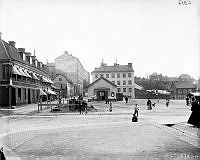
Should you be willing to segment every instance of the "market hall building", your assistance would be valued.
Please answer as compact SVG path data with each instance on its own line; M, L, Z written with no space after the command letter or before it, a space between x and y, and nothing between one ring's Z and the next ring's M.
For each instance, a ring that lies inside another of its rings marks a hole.
M131 98L135 98L135 90L134 75L134 71L132 65L132 63L128 63L127 65L120 65L116 63L115 62L113 66L108 66L104 63L102 62L100 67L96 68L95 69L91 74L93 83L92 84L88 86L88 96L97 96L98 101L99 100L103 100L104 96L102 96L103 98L103 99L102 99L100 95L105 95L105 100L106 99L110 96L113 96L117 98L118 100L118 95L127 96ZM115 86L115 89L112 88ZM96 84L96 88L94 87ZM107 85L110 84L109 86ZM107 86L106 88L104 87ZM110 91L113 90L112 92Z
M40 95L55 94L51 89L51 85L53 82L51 81L49 71L47 66L37 60L35 55L31 55L29 52L25 52L25 48L16 48L14 40L8 43L1 39L0 35L0 106L2 107L23 105L24 104L29 104L38 102Z

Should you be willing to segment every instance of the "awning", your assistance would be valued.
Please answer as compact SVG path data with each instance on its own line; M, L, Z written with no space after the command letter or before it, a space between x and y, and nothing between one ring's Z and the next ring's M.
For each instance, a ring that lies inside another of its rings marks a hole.
M41 88L40 91L40 96L43 95L47 95Z
M22 76L22 74L21 74L16 66L13 66L12 73L13 74Z
M57 94L53 91L49 89L48 88L48 92L50 92L50 94L55 95Z
M34 79L39 80L39 79L36 75L36 74L32 72L33 78Z
M23 68L18 68L18 69L22 76L28 77L27 76L22 69Z
M31 75L26 71L28 70L23 69L25 70L23 70L27 77L32 78Z
M54 82L50 79L48 79L50 84L51 82L53 85Z
M49 83L49 82L46 77L42 76L42 81L45 82Z

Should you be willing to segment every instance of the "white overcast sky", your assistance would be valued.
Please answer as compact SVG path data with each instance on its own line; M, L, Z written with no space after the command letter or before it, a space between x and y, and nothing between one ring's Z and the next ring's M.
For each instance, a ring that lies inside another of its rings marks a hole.
M200 3L196 0L190 0L192 5L179 5L177 0L0 0L0 32L3 33L2 38L6 41L14 40L17 48L26 48L26 51L31 52L36 51L36 58L46 64L46 61L53 62L55 58L67 51L71 54L79 58L86 70L90 72L94 70L94 68L99 66L102 59L108 65L112 65L116 60L120 64L126 64L132 61L136 76L144 77L155 72L170 76L178 76L183 73L189 74L196 79L200 77L200 11Z

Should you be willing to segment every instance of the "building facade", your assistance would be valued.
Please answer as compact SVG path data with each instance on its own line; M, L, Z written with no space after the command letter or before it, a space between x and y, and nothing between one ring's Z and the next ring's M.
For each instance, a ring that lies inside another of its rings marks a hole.
M195 92L196 92L197 87L192 83L190 82L172 82L170 89L172 98L175 99L185 99L188 93Z
M74 94L73 86L73 82L63 73L64 74L59 73L61 74L56 74L56 75L53 80L55 86L59 88L60 89L60 93L61 97L68 98L68 97L72 97Z
M65 51L63 55L60 56L55 59L55 68L56 70L60 70L67 74L67 75L72 81L74 85L74 93L75 95L84 94L84 83L89 84L90 80L90 76L89 72L86 71L81 63L78 58L75 57L70 54L69 55L67 51Z
M25 52L24 48L15 48L15 42L13 41L6 42L0 38L0 106L4 107L18 106L18 105L35 103L38 102L40 94L46 94L42 91L51 91L50 88L52 83L49 72L48 67L41 62L37 60L35 55L31 55L29 52Z
M128 65L120 65L116 63L112 66L108 66L104 63L102 63L100 67L95 69L91 74L92 74L92 80L93 82L99 78L102 77L106 78L108 80L117 86L117 93L123 93L123 95L130 97L135 98L134 83L134 71L132 65L132 63L128 63Z

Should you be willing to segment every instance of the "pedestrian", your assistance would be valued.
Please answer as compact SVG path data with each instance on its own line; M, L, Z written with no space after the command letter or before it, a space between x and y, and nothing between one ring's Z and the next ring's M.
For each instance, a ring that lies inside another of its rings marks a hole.
M147 104L147 109L150 110L152 109L151 105L152 103L150 99L148 99Z
M166 107L170 106L169 105L169 99L166 99Z
M188 107L189 103L189 98L190 97L186 96L186 104Z
M138 109L138 104L135 104L134 110L134 114L137 118L138 117L138 113L139 107Z
M126 105L128 102L128 96L125 96Z
M196 100L194 96L192 99L192 105L191 110L192 112L188 120L188 123L194 125L196 127L200 127L200 115L199 117L200 113L200 100Z
M6 160L3 150L3 147L1 147L0 152L0 160Z
M112 112L112 101L110 101L110 104L109 111Z

